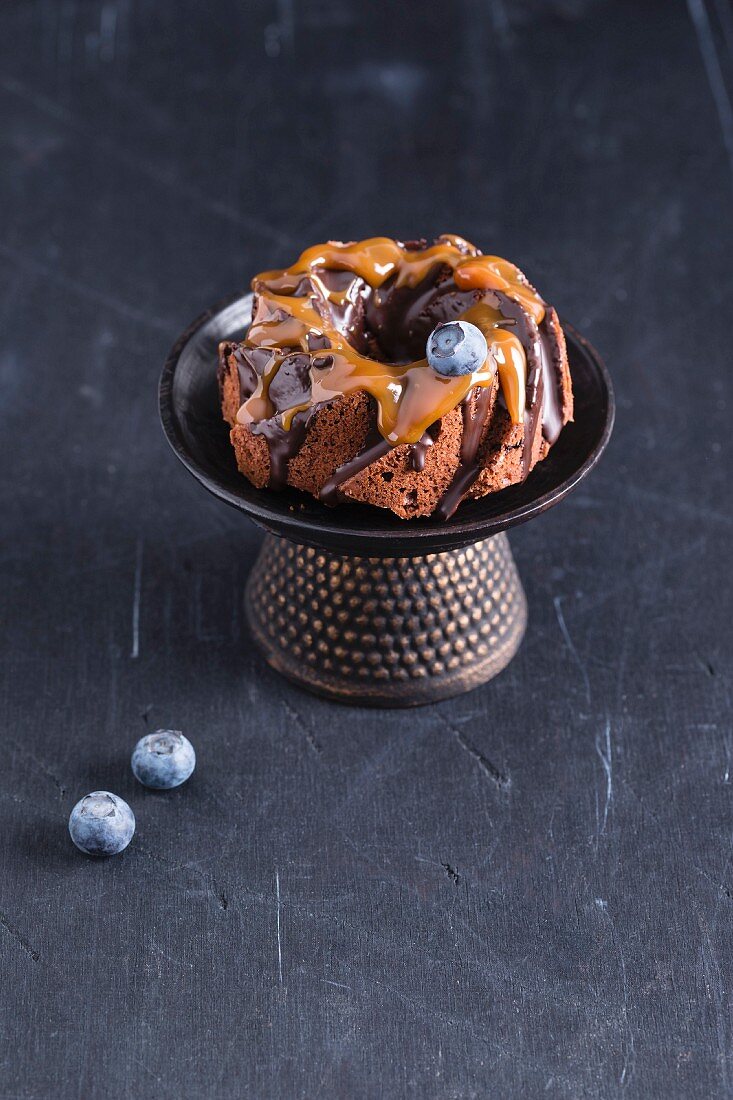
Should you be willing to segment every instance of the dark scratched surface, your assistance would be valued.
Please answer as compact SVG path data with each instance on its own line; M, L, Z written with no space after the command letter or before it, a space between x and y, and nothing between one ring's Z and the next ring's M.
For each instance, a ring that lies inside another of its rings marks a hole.
M0 566L0 1098L129 1098L626 1097L698 1100L733 1095L733 730L731 726L731 276L733 189L733 11L723 0L402 3L5 0L0 9ZM261 535L198 488L170 455L156 420L156 377L171 341L204 306L246 285L253 271L285 264L315 240L386 234L405 238L454 231L515 262L607 358L620 403L614 439L599 468L570 500L511 536L530 603L530 627L518 657L496 681L466 697L411 713L343 709L304 695L266 670L252 650L242 618L242 589ZM139 830L124 856L98 864L75 852L66 833L67 814L79 796L102 786L131 801ZM184 729L198 749L199 767L189 786L165 796L137 788L126 763L136 738L158 725Z

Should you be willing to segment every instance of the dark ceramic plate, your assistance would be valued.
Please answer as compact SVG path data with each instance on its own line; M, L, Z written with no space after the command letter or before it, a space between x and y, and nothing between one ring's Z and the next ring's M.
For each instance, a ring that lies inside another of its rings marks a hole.
M330 509L308 495L294 490L279 492L255 489L238 471L228 437L229 430L221 415L216 375L218 342L243 338L250 320L252 296L246 293L210 309L191 324L174 345L163 368L159 388L160 414L164 431L176 455L205 488L267 530L297 542L361 556L420 555L464 546L526 521L562 500L593 468L607 444L613 425L615 405L610 378L598 354L571 326L564 324L574 391L575 421L565 427L546 459L538 464L525 482L476 500L464 502L448 522L427 518L405 521L384 510L354 503Z

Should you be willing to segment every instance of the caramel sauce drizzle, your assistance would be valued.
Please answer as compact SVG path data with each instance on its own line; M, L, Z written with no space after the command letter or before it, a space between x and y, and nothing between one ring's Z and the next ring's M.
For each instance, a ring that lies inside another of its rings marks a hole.
M389 281L395 287L417 287L438 264L450 267L456 287L463 291L503 291L540 323L545 315L545 304L516 266L498 257L483 255L462 238L446 235L426 249L412 250L389 238L377 237L353 243L330 242L307 249L291 268L259 274L252 283L259 304L245 341L246 345L273 349L273 355L238 414L239 422L249 426L273 417L276 411L268 390L284 358L298 350L309 354L309 336L325 337L331 346L311 362L311 391L308 401L280 411L282 428L288 432L297 413L355 390L369 393L376 403L378 431L390 446L417 443L432 424L465 401L472 389L490 386L496 372L512 423L523 424L526 410L527 364L524 348L505 317L488 302L480 301L460 316L478 326L486 337L490 353L479 371L452 379L434 372L425 358L399 366L377 361L358 352L336 326L330 310L347 319L355 304L349 297L354 289L330 290L320 275L326 271L345 271L359 277L376 293ZM327 308L319 311L319 296Z

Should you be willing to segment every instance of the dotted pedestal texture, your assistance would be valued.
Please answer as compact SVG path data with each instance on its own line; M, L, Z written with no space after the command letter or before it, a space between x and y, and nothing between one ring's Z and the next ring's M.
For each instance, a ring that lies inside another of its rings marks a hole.
M320 695L347 702L378 706L408 706L431 702L465 692L491 679L507 665L521 644L527 621L526 599L505 533L500 534L463 549L417 557L373 558L343 557L267 535L249 579L246 594L246 610L251 632L271 666L301 686Z

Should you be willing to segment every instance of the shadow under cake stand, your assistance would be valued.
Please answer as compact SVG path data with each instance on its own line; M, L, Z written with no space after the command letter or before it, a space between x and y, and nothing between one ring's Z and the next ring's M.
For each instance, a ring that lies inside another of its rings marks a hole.
M565 324L576 416L524 483L463 504L447 523L430 518L405 521L384 510L351 503L332 509L293 489L278 493L254 488L237 469L227 426L221 415L216 375L218 342L244 338L251 315L252 295L246 293L210 309L190 325L171 350L159 382L161 424L176 455L201 484L222 501L238 509L267 532L246 587L246 613L252 636L272 667L302 687L332 699L375 706L411 706L435 701L473 689L499 673L517 652L527 624L526 599L505 531L559 503L593 468L608 442L615 417L611 379L597 353L571 326Z

